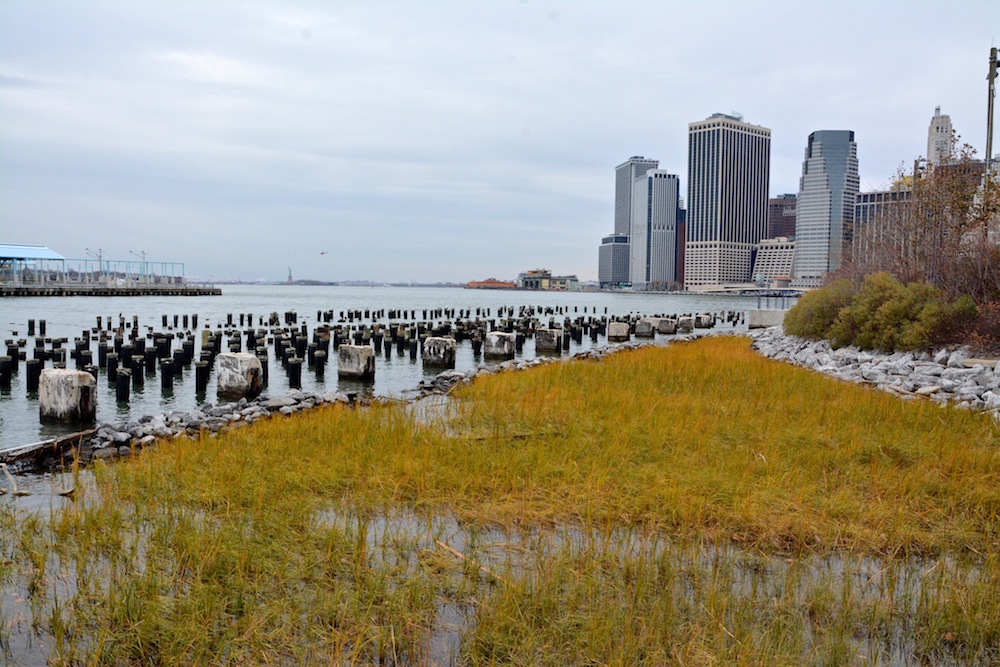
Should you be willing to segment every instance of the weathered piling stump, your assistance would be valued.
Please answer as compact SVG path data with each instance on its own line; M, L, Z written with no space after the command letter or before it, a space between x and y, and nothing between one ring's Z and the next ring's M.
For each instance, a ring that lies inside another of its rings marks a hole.
M338 376L347 379L373 379L375 374L375 357L371 347L342 344L338 349Z
M297 356L291 358L288 360L287 369L289 387L293 389L301 389L302 384L301 380L303 359Z
M215 359L215 365L217 376L217 395L225 397L242 397L253 398L260 394L262 387L262 370L260 361L254 354L246 353L219 353Z
M197 393L203 393L206 391L210 375L211 363L207 360L200 360L195 362L195 385Z
M450 368L454 368L455 364L457 346L456 342L453 338L441 337L429 337L424 341L423 348L423 365L428 366Z
M131 371L127 369L122 369L117 372L116 379L116 400L120 403L125 403L129 402L130 395Z
M657 329L658 333L666 335L672 335L676 333L677 329L677 320L673 318L660 318L658 322Z
M108 352L106 355L106 362L104 366L105 367L109 383L114 383L116 380L119 364L119 357L117 353L113 352Z
M11 389L11 380L14 366L14 362L10 356L2 356L0 359L0 388L7 389Z
M608 342L627 342L630 338L629 327L628 323L622 322L610 322L607 328Z
M174 370L174 362L172 358L165 358L160 361L161 383L161 388L164 390L173 390Z
M95 378L90 373L80 370L43 369L40 376L39 391L39 413L41 421L54 421L74 423L94 423L96 416L97 394Z
M535 346L536 352L540 352L559 353L561 348L561 339L560 330L545 328L535 330Z
M658 324L658 322L651 318L640 318L635 325L635 336L638 338L654 338Z
M39 380L42 369L43 360L35 358L26 360L26 390L30 393L34 393L38 391L39 387Z

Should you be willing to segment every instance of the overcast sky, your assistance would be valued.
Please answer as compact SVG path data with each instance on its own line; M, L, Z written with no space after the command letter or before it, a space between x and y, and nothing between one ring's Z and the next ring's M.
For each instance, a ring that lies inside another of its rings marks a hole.
M928 123L937 104L981 155L985 146L987 60L990 46L1000 39L1000 1L728 2L542 2L538 1L384 2L1 0L0 5L0 242L45 244L67 257L85 257L87 247L110 257L185 262L188 277L283 280L291 266L295 278L330 280L449 281L511 277L537 266L595 281L599 238L613 229L613 168L633 154L657 159L687 187L687 124L718 112L740 112L747 121L772 129L771 195L797 191L806 137L818 128L855 130L863 189L886 185L898 167L925 153Z

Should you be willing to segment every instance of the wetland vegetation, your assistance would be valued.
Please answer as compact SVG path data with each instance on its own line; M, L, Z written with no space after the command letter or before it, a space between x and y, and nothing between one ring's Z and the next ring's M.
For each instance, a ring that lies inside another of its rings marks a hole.
M757 356L744 338L718 337L483 377L452 392L453 400L439 418L419 420L403 405L379 405L364 410L333 406L205 438L164 443L111 466L99 463L78 479L75 501L49 511L25 512L8 496L0 500L0 651L12 664L133 665L211 664L598 665L997 664L1000 653L1000 427L986 415L895 397Z

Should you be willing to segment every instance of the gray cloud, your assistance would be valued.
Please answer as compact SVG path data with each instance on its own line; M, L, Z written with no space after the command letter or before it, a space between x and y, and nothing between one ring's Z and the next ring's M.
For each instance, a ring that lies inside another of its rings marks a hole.
M1000 9L988 1L949 6L947 18L932 3L712 3L342 3L234 2L106 3L2 3L0 9L0 235L7 242L44 243L71 257L94 245L117 257L142 248L153 259L185 261L189 276L281 279L290 264L298 277L325 279L452 280L510 276L537 265L594 279L598 239L612 227L613 167L633 153L654 157L686 181L686 124L717 111L741 110L747 120L773 129L771 192L796 192L806 135L817 128L855 129L864 182L878 185L922 152L932 108L940 103L966 141L983 145L986 56Z

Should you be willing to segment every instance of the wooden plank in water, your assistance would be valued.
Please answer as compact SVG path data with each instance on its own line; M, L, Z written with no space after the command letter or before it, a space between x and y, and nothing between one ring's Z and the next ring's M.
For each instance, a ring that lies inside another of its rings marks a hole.
M11 448L0 450L0 462L9 463L40 457L48 453L56 454L71 444L82 442L83 439L95 433L97 429L90 429L82 431L55 437L42 441Z

